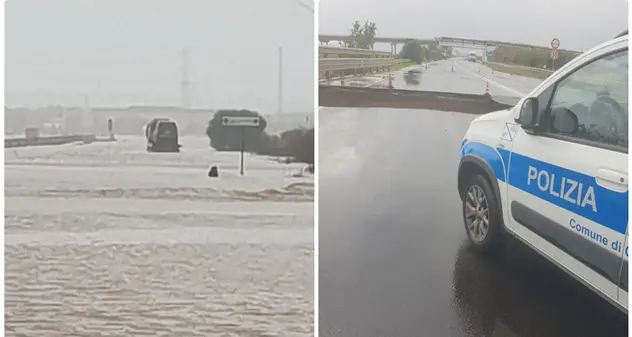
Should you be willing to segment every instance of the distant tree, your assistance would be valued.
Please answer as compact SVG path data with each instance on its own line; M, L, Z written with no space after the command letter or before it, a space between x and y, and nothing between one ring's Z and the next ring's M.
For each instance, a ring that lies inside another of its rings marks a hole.
M264 131L267 125L266 120L255 111L245 110L219 110L214 114L207 127L206 133L210 140L210 146L219 151L237 151L241 150L241 128L224 126L222 122L223 117L260 117L260 126L256 128L250 127L244 130L245 146L246 151L251 152L257 152L262 151L261 147L265 142L266 135Z
M419 64L425 61L432 61L444 59L445 57L442 51L439 50L436 45L422 46L419 41L409 41L404 44L399 54L399 57L405 59L409 59Z
M290 161L306 163L312 165L314 164L314 129L297 129L286 131L278 135L270 135L265 132L267 122L258 112L247 110L219 110L214 114L207 127L206 133L210 140L210 146L217 151L237 151L241 150L242 131L241 128L224 126L222 122L223 117L260 117L260 124L258 128L250 127L244 130L245 146L246 151L262 155L290 157Z
M546 49L518 47L504 46L500 46L494 50L494 51L490 61L495 62L513 64L530 67L551 69L552 61L550 57L550 50ZM559 58L555 62L555 68L558 69L579 55L580 53L566 50L559 50Z
M376 23L372 22L366 21L363 28L363 42L362 47L366 49L370 49L373 50L374 46L374 42L377 30Z
M407 59L414 61L418 64L421 64L424 60L424 51L421 45L418 41L409 41L404 44L399 54L400 58Z
M374 45L374 40L376 35L377 27L374 22L366 21L363 26L357 19L352 25L352 27L350 30L350 35L351 39L348 41L341 41L340 44L342 47L349 48L373 49Z

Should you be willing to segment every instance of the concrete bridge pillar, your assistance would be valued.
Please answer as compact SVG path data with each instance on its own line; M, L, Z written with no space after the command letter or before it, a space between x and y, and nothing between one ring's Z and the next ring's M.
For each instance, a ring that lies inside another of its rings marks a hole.
M391 43L391 54L396 55L397 53L397 43Z

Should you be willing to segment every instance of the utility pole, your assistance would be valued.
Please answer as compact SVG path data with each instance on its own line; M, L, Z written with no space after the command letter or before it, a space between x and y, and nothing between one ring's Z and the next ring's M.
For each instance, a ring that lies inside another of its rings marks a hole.
M191 83L189 79L189 70L188 49L183 49L181 54L182 62L182 70L180 86L181 88L181 107L183 110L190 108L190 91Z
M278 74L278 113L281 114L283 113L283 52L282 47L279 47Z

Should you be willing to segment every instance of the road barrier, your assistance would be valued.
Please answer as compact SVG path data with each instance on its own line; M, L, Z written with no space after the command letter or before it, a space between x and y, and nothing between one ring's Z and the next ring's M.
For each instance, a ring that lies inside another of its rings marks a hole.
M404 59L382 58L339 58L325 59L321 58L319 61L319 72L330 71L360 70L364 69L387 68L397 64L409 62L409 60Z
M96 136L93 134L81 134L77 135L57 136L50 136L31 138L15 138L5 139L4 144L5 149L8 148L12 148L32 146L59 145L78 142L89 143L93 142L97 140Z
M523 66L511 64L495 62L486 62L491 65L496 65L504 67L512 68L516 68L539 72L546 74L552 74L554 71L547 69L532 67Z
M437 92L409 90L362 88L319 85L319 107L344 107L375 108L379 107L386 108L421 109L480 114L507 109L512 107L518 102L519 98L500 98L495 96Z
M358 58L393 58L393 54L390 52L370 50L369 49L349 48L341 48L323 47L319 47L319 58L330 58L330 56L337 56L333 58L338 58L342 57L349 58L353 57Z

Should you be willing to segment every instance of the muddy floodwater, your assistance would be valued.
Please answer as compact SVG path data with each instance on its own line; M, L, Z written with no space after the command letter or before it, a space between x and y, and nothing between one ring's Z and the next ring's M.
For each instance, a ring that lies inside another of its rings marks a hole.
M246 177L238 176L238 154L210 152L206 138L183 138L181 154L154 154L145 152L143 138L129 137L116 143L5 150L5 332L8 336L313 336L313 178L300 176L301 165L286 166L265 158L250 156L246 158ZM210 164L220 166L220 180L209 179L205 173Z

